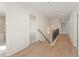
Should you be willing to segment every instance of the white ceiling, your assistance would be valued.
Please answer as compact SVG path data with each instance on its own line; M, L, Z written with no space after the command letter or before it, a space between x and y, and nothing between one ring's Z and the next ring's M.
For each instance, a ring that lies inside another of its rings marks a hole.
M25 2L27 3L22 3L22 5L24 5L28 8L32 10L36 11L46 16L51 18L56 19L62 18L68 16L70 13L71 15L71 11L72 13L77 7L78 3L76 2L48 2L50 3L46 2Z

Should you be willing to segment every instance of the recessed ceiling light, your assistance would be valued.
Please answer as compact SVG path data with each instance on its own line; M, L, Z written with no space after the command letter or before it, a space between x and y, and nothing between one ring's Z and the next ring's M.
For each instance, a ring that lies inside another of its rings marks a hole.
M49 4L56 3L54 2L46 2Z

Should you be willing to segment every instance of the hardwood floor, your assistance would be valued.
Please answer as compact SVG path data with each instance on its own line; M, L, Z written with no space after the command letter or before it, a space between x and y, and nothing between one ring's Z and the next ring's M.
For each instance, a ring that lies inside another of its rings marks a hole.
M25 56L31 57L29 56L36 57L57 57L55 56L60 57L69 56L67 57L72 56L77 56L77 49L73 47L72 42L71 44L70 38L66 35L59 35L59 37L54 46L52 47L48 44L50 43L44 42L37 42L33 44L27 48L26 48L12 56L19 57L27 57Z

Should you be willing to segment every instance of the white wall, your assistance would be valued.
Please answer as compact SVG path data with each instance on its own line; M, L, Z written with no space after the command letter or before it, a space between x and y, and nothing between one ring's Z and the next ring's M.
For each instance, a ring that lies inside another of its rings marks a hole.
M71 39L71 41L74 47L77 47L77 12L73 12L70 16L68 20L69 22L69 26L68 24L69 28L69 35Z
M78 7L78 57L79 55L79 5Z
M49 20L46 16L46 18L41 16L39 16L37 22L37 27L38 29L36 30L40 29L48 39L50 39L50 35L47 34L47 28L49 27L50 29L50 23L51 25L50 20L50 18ZM37 36L38 38L36 39L41 40L45 40L43 36L41 35L40 34L37 30Z
M70 17L69 21L70 21L69 27L70 25L69 31L69 35L71 39L72 44L74 45L74 26L73 28L74 24L73 21L74 21L73 17L73 13Z
M36 20L38 21L36 21L37 23L36 27L37 25L37 29L40 29L44 32L46 32L47 27L49 27L49 22L48 24L49 20L48 18L38 14L38 13L31 11L27 10L26 7L22 6L17 3L9 3L7 7L7 10L6 21L7 19L6 24L7 28L6 29L6 41L7 39L6 43L7 47L6 54L6 56L8 56L12 55L17 52L25 48L30 44L29 41L29 16L30 14L34 14L37 18ZM37 32L37 40L36 41L41 40L45 39L41 36L41 34Z
M58 28L60 29L60 24L59 19L51 19L51 29L54 30Z
M76 47L78 49L78 56L79 56L79 5L78 8L74 12L73 11L68 20L68 24L69 25L68 28L69 28L69 36L70 36L73 46ZM77 13L78 13L78 20L77 20ZM78 47L77 47L77 44L78 44ZM77 25L78 24L78 25ZM78 26L78 27L77 26ZM78 32L77 32L78 31ZM77 36L78 36L78 37Z
M7 28L6 29L6 44L7 46L6 55L9 56L21 50L29 45L29 22L27 14L28 15L27 13L29 13L25 10L27 9L25 9L21 6L15 3L11 3L10 5L9 3L9 9L7 11L6 19L7 17L6 21L7 19L6 24Z

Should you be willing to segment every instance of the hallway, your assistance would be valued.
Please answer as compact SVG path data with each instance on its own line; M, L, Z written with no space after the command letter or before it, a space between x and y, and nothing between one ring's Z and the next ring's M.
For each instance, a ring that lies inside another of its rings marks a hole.
M33 56L42 57L40 56L45 57L52 57L52 56L56 57L57 55L57 57L66 56L77 56L77 52L76 48L74 48L71 42L69 37L67 36L69 35L61 35L63 34L59 35L59 36L58 40L57 40L55 45L53 47L49 46L50 45L46 42L37 42L33 44L27 48L26 48L23 50L19 52L12 56L16 56L19 57L17 56L21 57L25 56L23 57L30 56L35 57Z
M48 3L50 2L24 2L18 3L20 2L14 3L16 2L9 3L11 2L7 3L2 3L1 1L0 6L0 12L1 16L6 16L4 17L5 19L5 28L2 29L4 30L0 30L6 33L4 34L6 35L3 35L1 32L0 37L2 39L4 39L6 39L0 42L1 44L0 43L1 49L0 56L4 56L4 51L6 57L14 55L15 56L37 56L35 57L40 56L77 56L77 55L79 52L79 23L78 19L79 21L79 3L75 2L61 2L59 3L55 2L57 3L52 2ZM53 47L49 46L54 44L54 43L55 41L56 43ZM58 38L58 40L57 41L54 39ZM50 42L49 43L47 42L45 40L49 41ZM69 35L64 35L64 34L68 34ZM6 37L4 38L3 37L3 36ZM48 44L50 43L52 43L52 44ZM0 24L2 23L1 21ZM40 30L42 31L39 31Z

